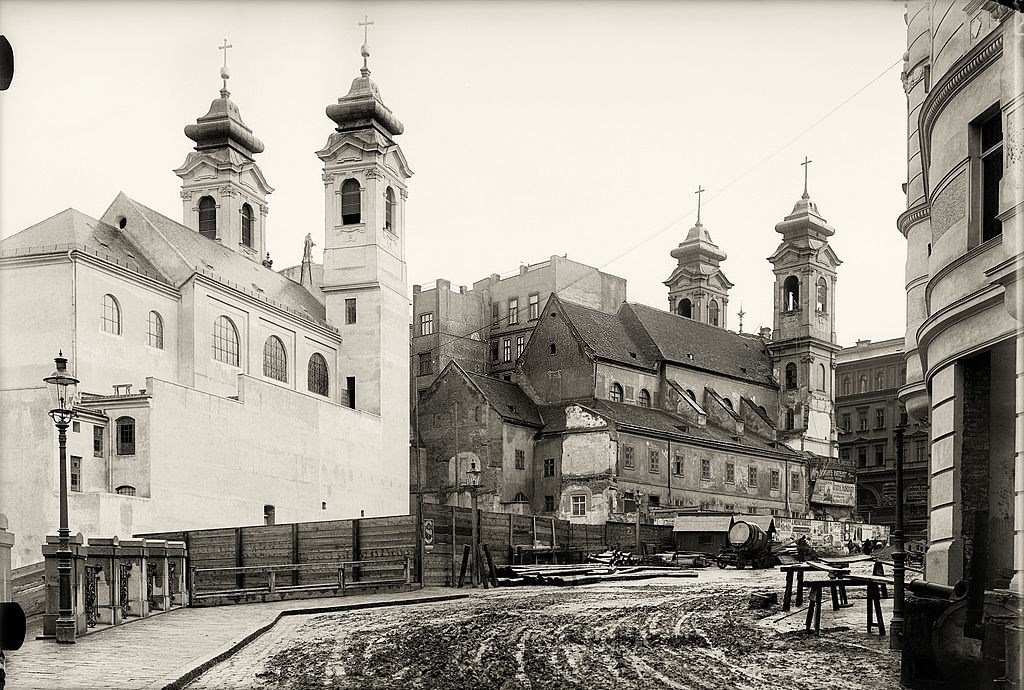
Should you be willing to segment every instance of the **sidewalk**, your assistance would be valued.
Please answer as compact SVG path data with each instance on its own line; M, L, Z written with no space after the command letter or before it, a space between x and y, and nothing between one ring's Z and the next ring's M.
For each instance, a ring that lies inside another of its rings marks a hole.
M177 681L187 681L209 666L226 657L271 627L283 615L443 601L467 596L449 589L434 587L410 591L337 597L330 597L204 608L178 609L84 636L71 646L29 637L19 651L7 653L7 688L14 690L25 688L48 690L56 688L149 688L180 687Z

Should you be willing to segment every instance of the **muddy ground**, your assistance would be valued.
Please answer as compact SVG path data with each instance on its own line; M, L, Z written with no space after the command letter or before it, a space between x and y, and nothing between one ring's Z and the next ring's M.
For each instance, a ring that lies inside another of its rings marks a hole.
M865 600L852 598L853 607L834 614L826 604L820 638L803 634L803 609L784 618L777 606L768 610L747 610L750 593L782 593L782 577L778 572L705 569L698 579L666 579L564 588L538 587L491 590L465 600L401 607L289 617L229 659L201 675L189 688L251 687L258 688L462 688L535 689L586 688L801 689L888 689L897 687L899 656L888 649L888 639L864 632Z

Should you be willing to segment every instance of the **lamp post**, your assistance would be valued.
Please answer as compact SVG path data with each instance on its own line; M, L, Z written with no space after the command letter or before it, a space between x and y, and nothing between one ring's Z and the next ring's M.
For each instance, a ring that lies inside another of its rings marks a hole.
M59 587L58 614L55 627L56 641L62 643L74 643L76 636L76 625L72 609L70 533L68 523L68 491L66 445L66 432L73 414L73 402L78 380L67 373L67 359L60 353L55 359L56 369L51 375L42 379L47 385L52 407L48 413L58 430L59 450L59 527L58 531L59 543L57 552L58 562L58 583Z
M471 461L470 467L467 471L470 481L468 488L471 496L471 506L472 516L471 520L472 532L473 554L472 562L471 581L474 588L479 586L480 580L479 564L480 542L480 537L478 527L478 498L479 480L483 470L478 468L475 461Z
M896 453L896 505L895 528L893 535L893 578L894 582L893 593L893 615L890 626L890 650L902 650L904 628L905 580L905 567L906 555L904 543L903 477L904 463L904 436L906 429L906 413L902 412L898 424L894 430Z

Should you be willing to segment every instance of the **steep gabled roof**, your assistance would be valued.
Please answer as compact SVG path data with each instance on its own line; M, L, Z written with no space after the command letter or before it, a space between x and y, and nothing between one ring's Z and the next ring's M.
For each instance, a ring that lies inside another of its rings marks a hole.
M103 216L111 221L118 215L127 215L128 209L144 220L148 227L142 228L126 227L122 234L132 238L133 244L179 287L195 274L201 273L255 297L270 302L295 314L328 327L325 306L300 284L237 253L187 227L172 220L120 193Z
M760 339L745 336L691 319L636 303L627 303L619 310L633 315L641 328L647 333L657 350L659 358L686 367L702 370L769 386L775 385L771 361L765 345Z
M552 299L558 302L570 323L583 341L597 358L650 370L656 370L658 365L655 353L642 332L632 329L616 314L609 314L558 298L553 295Z
M543 421L534 402L528 396L518 385L481 374L467 372L453 360L452 365L462 372L471 383L476 386L490 406L506 420L516 423L539 427L543 425Z
M70 208L0 241L0 251L7 255L28 255L76 249L112 262L137 273L164 282L170 281L124 234L111 226L76 210Z

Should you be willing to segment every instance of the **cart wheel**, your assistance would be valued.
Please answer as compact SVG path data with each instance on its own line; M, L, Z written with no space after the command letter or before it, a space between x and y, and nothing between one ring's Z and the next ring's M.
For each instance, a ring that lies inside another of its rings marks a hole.
M741 559L737 561L736 567L741 570L745 568L747 564L745 560Z
M726 569L727 565L728 565L726 561L723 559L717 559L716 562L717 566L721 569Z

